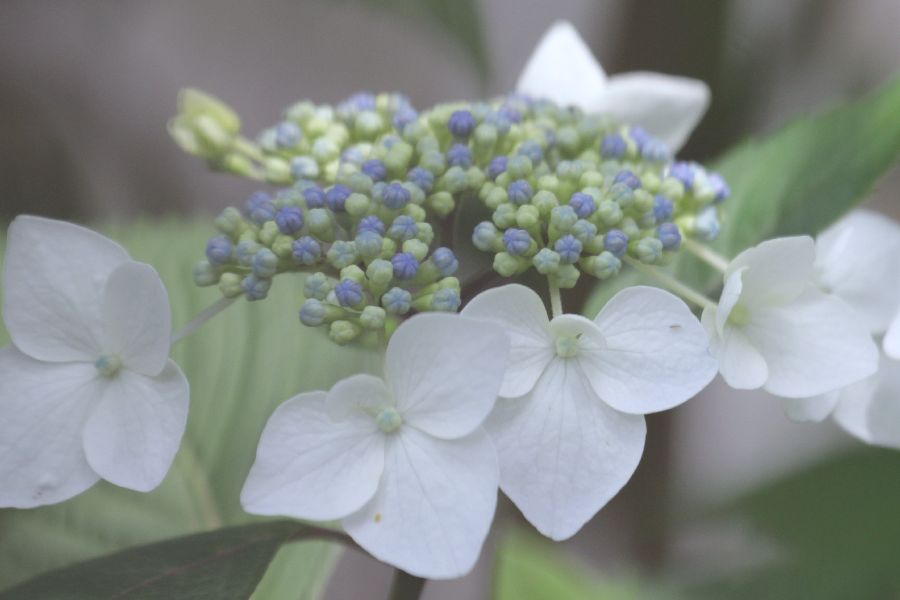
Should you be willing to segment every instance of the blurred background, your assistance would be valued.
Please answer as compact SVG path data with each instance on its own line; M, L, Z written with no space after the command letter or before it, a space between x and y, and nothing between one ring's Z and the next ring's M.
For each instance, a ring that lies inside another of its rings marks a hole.
M165 124L174 113L177 90L188 85L210 91L238 109L248 133L277 122L282 109L300 98L332 103L360 90L404 92L419 109L446 100L479 98L510 91L537 40L556 18L574 22L608 72L652 70L704 79L714 91L712 107L681 156L709 161L742 138L770 133L793 118L866 93L900 71L900 4L895 0L840 1L836 0L607 0L462 0L441 2L434 0L291 0L156 2L82 0L62 2L3 0L0 13L0 222L22 212L80 220L117 220L140 215L208 215L243 200L254 184L207 171L201 161L183 154L168 137ZM557 546L562 555L599 581L624 579L664 596L669 581L715 585L719 597L819 597L803 586L839 564L862 582L899 569L880 554L870 560L859 552L886 553L855 518L876 523L872 536L900 519L900 460L887 451L864 450L829 423L804 427L785 420L778 400L758 393L738 393L716 384L679 410L650 418L647 454L632 483L575 538ZM342 558L325 598L365 598L388 583L391 569L351 552ZM429 585L425 599L489 598L494 540L476 571L464 580ZM787 534L795 551L798 537L835 528L851 539L823 538L836 547L821 563L784 570ZM900 176L895 168L877 187L870 204L900 218ZM886 524L850 503L856 496L886 501ZM896 577L886 575L870 587L872 598L899 598ZM777 580L773 588L755 588L762 573ZM501 506L501 521L516 522L515 509Z

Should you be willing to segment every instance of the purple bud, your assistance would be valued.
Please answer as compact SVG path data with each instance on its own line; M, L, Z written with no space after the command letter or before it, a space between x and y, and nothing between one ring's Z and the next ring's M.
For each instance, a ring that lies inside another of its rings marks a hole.
M400 209L406 206L411 201L411 193L400 183L394 182L387 185L383 192L383 202L385 206L391 209Z
M672 217L674 208L671 200L664 196L658 194L655 198L653 211L655 219L659 222L667 221Z
M442 276L447 277L455 273L459 265L458 261L453 251L445 247L438 247L432 254L432 260L434 264L439 270Z
M629 240L628 236L622 231L618 229L610 229L604 237L604 248L618 258L622 257L625 253L627 249Z
M393 239L400 241L405 241L414 238L418 235L418 225L413 217L406 215L400 215L394 219L387 233L387 235Z
M652 136L644 128L638 127L631 127L629 130L629 135L636 145L639 150L643 150L645 145L653 140Z
M289 121L279 123L276 127L275 132L276 144L281 148L293 148L298 144L302 136L302 132L298 126L294 123Z
M375 159L371 159L366 161L362 164L361 171L368 176L374 181L381 181L385 179L388 173L386 165L381 160Z
M401 280L408 280L414 278L418 272L419 262L413 254L408 252L403 252L395 254L391 259L395 277Z
M529 233L525 229L511 228L505 231L503 235L503 242L509 254L514 255L522 255L526 253L531 245L532 239Z
M507 192L509 200L513 203L519 205L526 204L531 200L533 193L531 185L525 179L521 179L514 181L507 186Z
M468 168L472 166L472 153L468 146L463 144L455 144L447 151L447 162L452 166L457 166L463 168Z
M554 249L560 256L560 261L565 264L573 264L579 259L583 248L582 243L572 235L567 234L560 238L554 245Z
M297 232L303 227L304 221L304 217L302 209L296 206L287 206L278 210L275 217L276 224L281 232L286 235L291 235Z
M319 242L310 236L303 236L292 243L292 254L293 258L297 263L308 266L316 263L321 258L322 252Z
M627 148L627 144L621 135L613 133L605 136L602 141L600 150L601 154L604 158L620 158L625 155Z
M718 173L710 173L708 179L710 185L714 191L714 202L721 202L727 199L731 194L731 190L729 186L722 176Z
M325 204L325 193L319 186L310 186L303 190L302 194L308 208L322 208Z
M251 195L246 202L246 212L251 221L259 225L267 221L274 219L275 213L275 207L269 194L263 191L259 191Z
M363 218L359 223L357 227L357 234L367 231L372 231L380 235L384 235L386 229L384 223L376 216L370 215Z
M468 138L474 130L477 124L476 119L470 111L466 110L458 110L451 115L448 121L448 129L456 138Z
M359 304L363 299L363 289L361 284L351 279L344 279L335 286L334 291L336 297L339 303L343 306L354 306Z
M587 218L595 212L596 208L596 204L593 197L587 193L579 192L575 192L570 199L569 204L580 218Z
M208 240L206 247L206 256L210 263L214 265L220 265L228 263L232 258L233 245L230 239L224 236L217 236Z
M633 190L640 188L641 184L639 177L629 170L620 170L613 180L613 184L623 183Z
M343 212L346 200L352 192L350 188L341 184L336 184L329 189L328 189L325 195L325 201L328 207L334 212Z
M507 156L495 156L490 162L487 172L488 178L495 179L501 174L505 172L507 168L508 160Z
M669 169L669 176L677 179L682 182L686 189L691 190L694 182L694 168L689 162L676 162L671 165Z
M533 140L525 140L520 146L517 154L521 156L526 156L531 160L533 164L536 164L543 160L543 150L537 142Z
M682 238L678 226L675 224L670 222L661 224L657 229L657 236L665 249L670 250L676 249L680 246Z
M428 170L421 167L415 167L407 173L407 180L417 186L423 191L427 193L431 191L434 181L434 175Z

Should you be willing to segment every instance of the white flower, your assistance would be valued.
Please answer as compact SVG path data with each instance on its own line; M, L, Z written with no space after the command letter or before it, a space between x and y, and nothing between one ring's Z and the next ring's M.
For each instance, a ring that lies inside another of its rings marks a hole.
M263 431L256 458L240 497L247 512L318 520L340 519L346 532L373 556L415 575L428 578L450 578L464 575L474 566L495 511L499 475L495 449L481 425L493 407L502 379L509 344L501 329L455 315L427 314L414 317L399 327L387 346L384 381L371 375L357 375L338 382L329 392L302 393L278 407Z
M671 408L699 392L716 374L715 362L707 351L707 341L700 324L681 300L664 291L646 287L631 287L614 296L593 321L577 315L565 314L550 320L538 294L520 285L509 285L485 291L468 303L462 315L500 324L511 338L510 357L497 405L486 426L497 446L500 462L500 487L541 533L558 541L572 536L623 487L634 471L642 454L646 429L643 414Z
M725 284L717 307L703 310L702 321L711 339L711 350L718 359L720 373L730 386L740 389L763 388L775 395L790 398L803 398L832 391L871 375L877 369L878 353L864 321L840 298L822 292L813 279L815 248L812 238L805 236L772 239L742 252L728 265L724 277Z
M186 424L189 392L187 381L177 365L169 360L170 312L166 290L151 266L131 260L123 247L100 235L73 224L36 217L17 217L10 226L4 270L4 320L14 345L0 349L0 506L25 508L60 502L81 493L102 478L120 486L147 492L161 483L177 451Z
M846 431L866 443L900 449L900 361L894 360L882 354L878 372L874 375L862 381L832 393L830 398L834 406L833 419Z
M575 105L586 112L608 115L624 123L642 126L652 135L666 144L674 154L681 148L707 109L710 98L709 88L702 81L650 72L635 72L607 77L604 71L571 23L558 20L543 36L522 72L517 85L517 91L538 98L545 98L562 105Z

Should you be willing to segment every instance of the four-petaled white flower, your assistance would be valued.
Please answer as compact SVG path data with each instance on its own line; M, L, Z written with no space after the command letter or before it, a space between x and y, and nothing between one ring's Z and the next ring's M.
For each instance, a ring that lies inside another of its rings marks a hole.
M414 317L399 327L388 343L385 361L385 381L370 375L358 375L342 380L328 392L303 393L282 404L266 423L255 461L240 497L247 512L315 520L341 519L345 531L373 556L415 575L428 578L451 578L465 575L475 563L495 512L499 473L495 450L481 425L493 407L502 381L509 343L501 329L456 315L427 314Z
M513 284L485 291L471 301L461 314L501 325L510 337L511 351L497 405L486 425L497 447L500 463L500 486L535 527L545 535L558 541L572 536L624 486L636 468L642 454L646 430L643 414L671 408L693 396L709 383L716 373L715 362L707 351L708 341L698 321L681 300L657 288L631 287L613 297L594 320L566 313L550 320L539 296L527 287Z
M634 72L608 77L571 23L559 20L545 33L526 65L517 84L517 91L538 98L546 98L559 104L576 106L588 113L608 115L626 124L638 125L663 142L674 154L681 148L707 109L710 99L709 89L703 81L649 72Z
M131 260L126 251L116 243L81 226L37 217L20 216L10 224L4 270L4 321L14 344L0 351L0 506L25 508L64 501L88 489L101 478L132 490L149 491L160 483L170 467L187 423L189 384L177 365L168 359L171 333L168 295L157 273L148 265Z
M731 387L742 389L763 388L774 395L790 398L802 398L822 394L861 380L877 371L878 352L865 323L848 304L836 296L824 293L814 279L815 244L809 236L771 239L743 252L730 262L724 274L724 286L718 306L704 309L701 320L711 339L711 350L718 359L720 373Z

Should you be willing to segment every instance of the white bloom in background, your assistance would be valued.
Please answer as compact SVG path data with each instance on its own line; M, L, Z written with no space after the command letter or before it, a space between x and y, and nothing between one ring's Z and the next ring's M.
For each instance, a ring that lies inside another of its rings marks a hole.
M428 578L454 578L468 573L476 561L494 515L499 475L495 448L481 425L495 404L510 344L501 329L455 315L425 314L414 317L400 326L390 339L385 358L385 381L370 375L357 375L340 381L328 392L303 393L281 404L269 420L262 435L255 461L240 497L247 512L315 520L340 520L347 533L373 556L417 576Z
M882 354L878 372L874 375L862 381L834 392L830 396L834 406L833 418L844 430L866 443L900 449L900 362Z
M3 319L14 344L0 350L0 506L25 508L61 502L86 490L101 478L132 490L149 491L160 483L170 467L187 423L189 384L177 365L169 359L171 325L168 298L162 282L153 267L131 260L126 251L116 243L79 225L24 215L10 224L3 276L4 294Z
M718 306L703 310L702 321L711 339L711 350L718 359L720 373L731 387L742 389L762 388L775 395L790 398L804 398L832 391L863 379L874 373L878 363L878 352L865 323L848 304L839 298L821 291L813 278L815 247L812 238L805 236L772 239L744 251L728 264L724 277L725 283Z
M642 454L646 430L643 414L668 409L695 395L714 378L717 366L707 350L708 343L700 324L681 300L662 290L646 287L630 287L613 297L593 321L571 313L550 319L538 294L526 287L513 284L485 291L468 303L462 315L501 325L511 339L511 349L499 401L486 426L496 445L500 458L500 486L538 530L555 541L571 537L624 486L636 468Z
M885 353L891 358L898 360L900 360L900 313L899 311L889 325L883 340L883 348Z
M664 143L674 154L682 147L710 104L710 92L705 83L698 80L649 72L632 72L608 77L572 24L566 21L558 21L545 33L525 66L517 84L517 91L538 98L545 98L562 105L573 105L587 112L608 115L624 123L641 126Z

